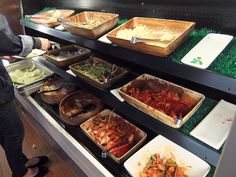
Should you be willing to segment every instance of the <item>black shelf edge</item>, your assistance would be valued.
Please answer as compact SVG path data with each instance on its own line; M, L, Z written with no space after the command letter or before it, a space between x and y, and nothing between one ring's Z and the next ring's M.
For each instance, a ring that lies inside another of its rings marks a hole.
M124 48L105 43L99 41L81 37L76 35L74 35L68 32L64 32L51 28L38 24L21 20L21 25L28 28L32 29L44 34L73 43L92 49L97 52L101 53L128 61L153 70L159 72L175 77L176 77L195 83L214 89L216 91L221 92L225 95L227 95L227 99L232 102L236 102L236 94L236 79L234 78L219 74L208 70L204 70L182 64L175 63L167 59L147 54L142 53Z
M137 124L143 125L151 130L157 134L161 134L172 141L196 155L210 164L216 167L218 161L220 157L220 153L214 149L207 145L200 142L189 136L187 136L177 130L170 127L154 119L148 115L142 112L130 105L124 102L121 102L117 99L108 91L98 89L88 84L77 77L75 77L67 73L63 70L59 68L51 63L38 56L37 61L54 71L57 74L66 79L72 80L76 82L80 87L80 88L88 91L101 98L104 102L106 104L116 109L117 114L123 114L129 121L139 123Z

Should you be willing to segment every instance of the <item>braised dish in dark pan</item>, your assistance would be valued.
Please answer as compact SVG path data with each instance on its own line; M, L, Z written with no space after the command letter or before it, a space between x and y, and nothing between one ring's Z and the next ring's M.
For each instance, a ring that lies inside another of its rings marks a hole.
M59 104L62 99L67 95L72 92L76 90L76 86L73 82L67 81L60 77L53 77L55 78L51 78L41 87L39 92L43 101L47 103L52 105L56 105Z
M85 91L81 90L72 93L64 98L61 102L59 108L59 110L60 116L65 123L75 126L80 124L86 120L90 118L102 110L103 106L102 100L89 93Z

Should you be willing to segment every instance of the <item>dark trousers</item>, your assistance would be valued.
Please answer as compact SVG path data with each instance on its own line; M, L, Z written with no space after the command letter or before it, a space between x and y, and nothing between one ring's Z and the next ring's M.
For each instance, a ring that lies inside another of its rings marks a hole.
M24 135L24 128L21 121L15 106L14 104L13 104L6 109L5 109L0 112L0 143L3 148L5 151L8 162L12 171L13 177L23 177L27 170L24 165L27 161L28 160L22 151L22 146Z

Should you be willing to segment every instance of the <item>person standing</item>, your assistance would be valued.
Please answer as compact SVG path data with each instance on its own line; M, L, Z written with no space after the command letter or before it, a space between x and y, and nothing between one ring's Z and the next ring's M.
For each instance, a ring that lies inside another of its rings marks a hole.
M5 151L8 162L11 169L13 177L38 177L42 176L47 172L47 168L41 168L36 166L41 163L39 162L46 159L44 155L44 158L37 157L30 160L29 161L22 151L22 146L24 135L24 128L21 121L15 106L14 99L14 90L12 82L1 60L0 62L0 125L0 143ZM0 14L0 56L19 55L24 56L31 52L35 48L46 50L50 49L50 42L48 39L31 37L32 36L22 35L16 36L12 34L5 17Z

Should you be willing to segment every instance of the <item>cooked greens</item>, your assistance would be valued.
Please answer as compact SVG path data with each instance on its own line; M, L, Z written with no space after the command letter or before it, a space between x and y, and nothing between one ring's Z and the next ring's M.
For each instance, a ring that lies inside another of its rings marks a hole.
M88 77L89 77L94 80L98 82L108 82L106 81L113 77L117 71L117 66L115 65L110 65L100 62L86 62L82 65L80 65L73 67L77 70Z

